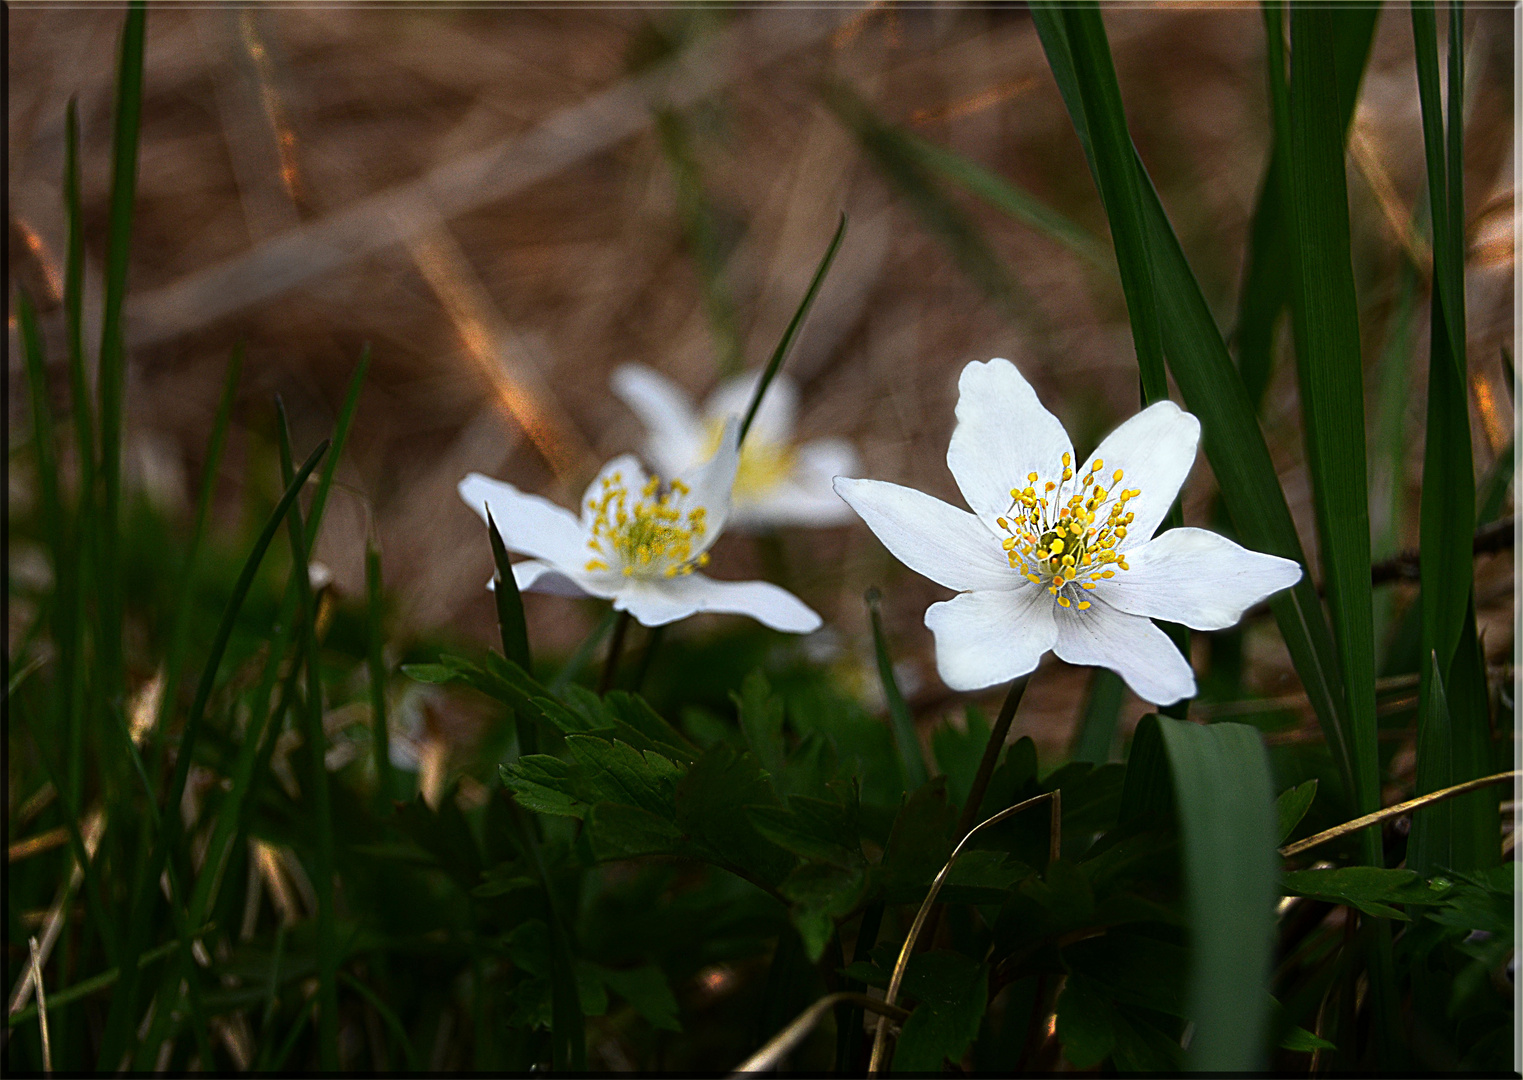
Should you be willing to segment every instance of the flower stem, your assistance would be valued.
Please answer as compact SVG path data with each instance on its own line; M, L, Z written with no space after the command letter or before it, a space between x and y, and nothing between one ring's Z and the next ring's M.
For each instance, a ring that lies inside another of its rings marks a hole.
M597 690L599 696L606 694L612 687L631 619L629 612L620 612L616 621Z
M661 643L666 626L657 626L650 630L631 688L636 693L641 692L655 655Z
M993 727L977 772L957 825L956 840L962 840L980 819L979 811L1015 714L1030 678L1029 674L1017 679L1012 683Z

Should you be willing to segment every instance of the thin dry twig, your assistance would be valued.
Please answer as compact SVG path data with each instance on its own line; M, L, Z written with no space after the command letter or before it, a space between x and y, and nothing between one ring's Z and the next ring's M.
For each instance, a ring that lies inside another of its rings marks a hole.
M33 984L36 989L37 1003L44 1073L50 1075L52 1071L50 1035L43 981L41 971L40 952L37 938L33 936L29 938L30 960L30 970Z
M1054 861L1059 857L1061 836L1061 791L1054 790L1016 804L996 814L977 825L964 836L934 880L915 917L895 965L885 999L888 1004L894 1004L909 960L917 940L939 893L956 861L969 841L982 830L1006 820L1022 810L1046 800L1052 801L1049 861ZM888 1021L881 1015L876 1028L868 1076L881 1076L887 1040Z
M1511 779L1523 778L1523 770L1511 770L1465 782L1405 801L1339 825L1280 849L1281 856L1287 858L1364 828L1444 800Z
M815 1028L822 1018L836 1006L842 1004L854 1005L901 1023L910 1015L908 1010L862 993L852 992L834 992L817 1000L759 1050L733 1070L732 1076L772 1070Z

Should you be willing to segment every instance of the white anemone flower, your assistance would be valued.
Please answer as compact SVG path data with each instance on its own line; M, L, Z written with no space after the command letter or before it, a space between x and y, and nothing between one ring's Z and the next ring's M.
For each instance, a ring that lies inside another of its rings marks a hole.
M858 470L858 459L850 443L840 439L822 439L796 445L792 440L798 396L795 384L779 373L769 387L742 447L732 495L731 527L745 531L791 525L818 526L840 525L850 520L850 512L832 492L832 478ZM744 417L761 375L756 371L721 383L698 414L688 396L671 381L648 367L628 363L615 370L611 387L639 417L647 430L646 458L660 471L675 475L710 459L718 446L720 433L729 417Z
M1152 618L1208 631L1230 627L1254 603L1297 582L1302 572L1297 562L1247 550L1220 535L1198 528L1176 528L1153 537L1194 463L1200 422L1170 401L1157 401L1116 428L1082 467L1074 468L1072 446L1059 420L1042 406L1032 388L1009 360L968 363L960 376L956 426L947 453L948 465L972 514L916 490L875 480L838 478L834 487L901 563L960 595L929 607L924 621L935 637L938 670L944 682L955 690L977 690L1030 673L1049 649L1071 664L1101 666L1116 671L1142 699L1164 706L1196 693L1189 663Z
M706 464L666 480L648 474L635 457L625 454L606 464L584 493L580 517L540 496L525 493L510 484L471 472L457 487L463 500L485 518L489 509L507 548L531 558L513 565L514 578L520 590L603 597L650 628L703 612L744 614L778 630L805 634L819 628L822 619L796 597L771 583L719 581L699 572L730 514L730 493L738 463L738 423L732 421L723 429L718 451Z

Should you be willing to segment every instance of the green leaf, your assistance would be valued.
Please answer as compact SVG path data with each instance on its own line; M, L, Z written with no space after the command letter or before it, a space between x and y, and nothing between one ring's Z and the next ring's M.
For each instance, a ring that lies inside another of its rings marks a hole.
M1283 875L1281 885L1287 895L1299 895L1331 903L1352 905L1367 915L1405 920L1407 916L1390 905L1397 904L1438 905L1443 903L1449 890L1441 884L1436 887L1423 879L1414 871L1355 866L1330 869L1316 869L1288 872Z
M429 807L420 794L410 801L399 806L395 821L400 831L433 857L463 891L470 891L481 882L482 862L478 845L455 799L455 788L451 787L441 795L437 809Z
M603 706L612 719L614 733L634 745L639 745L638 741L629 737L631 732L650 744L641 749L653 749L670 758L689 763L697 759L700 751L661 716L642 698L636 694L624 691L611 691L602 698Z
M784 719L784 704L781 697L774 695L762 670L758 667L747 674L738 693L732 691L730 697L737 707L741 731L751 752L769 775L775 789L782 777L784 765L783 727Z
M1191 1015L1197 1026L1188 1054L1194 1068L1214 1071L1251 1069L1259 1066L1267 1019L1268 985L1273 951L1276 890L1275 816L1267 757L1257 730L1244 724L1220 723L1208 727L1162 718L1158 726L1169 760L1181 829L1192 940Z
M981 711L971 704L966 707L964 730L959 730L949 724L938 727L931 735L931 745L936 765L946 777L949 802L960 808L968 797L990 734L989 722Z
M675 811L673 803L676 783L685 771L673 762L654 753L642 753L621 742L608 742L595 736L570 734L566 739L566 747L585 775L591 788L600 799L640 808L669 820Z
M761 834L785 849L804 858L818 860L844 867L860 862L860 829L857 804L854 799L847 805L827 800L795 795L787 797L787 808L775 806L749 806L746 811Z
M593 797L580 770L575 766L551 755L529 755L499 767L499 773L504 784L514 795L515 801L526 809L540 813L581 818L585 817Z
M676 787L676 822L683 832L702 846L707 859L774 889L795 867L797 859L761 834L743 808L752 805L776 805L771 790L753 758L722 744L709 748Z
M1102 764L1111 760L1116 739L1116 728L1125 694L1125 684L1118 674L1104 668L1094 668L1092 675L1087 700L1076 730L1070 755L1072 760Z
M945 1059L957 1064L977 1036L987 1004L988 988L988 966L955 952L939 951L917 955L906 970L903 988L905 994L919 1001L919 1005L905 1022L894 1053L892 1065L895 1073L940 1073Z
M838 226L815 272L807 289L764 370L740 427L739 440L743 443L768 388L790 352L844 238L847 225L847 217L844 212L840 216Z
M1109 1055L1115 1044L1114 1020L1108 999L1099 986L1081 974L1069 975L1057 1002L1056 1013L1056 1033L1062 1044L1065 1058L1077 1068L1086 1069L1096 1066Z
M897 686L881 616L881 595L876 588L871 588L865 597L870 617L877 665L904 774L911 790L922 788L928 778L921 746L909 708Z
M1292 1026L1281 1039L1278 1044L1280 1049L1295 1052L1311 1052L1317 1050L1337 1050L1335 1044L1317 1036L1313 1033L1299 1026Z
M653 963L641 967L623 970L601 969L601 976L610 989L628 1002L642 1018L658 1030L680 1032L682 1028L679 1018L680 1010L664 972Z
M1168 769L1168 760L1160 732L1160 717L1151 713L1143 716L1136 726L1127 762L1118 817L1121 824L1133 823L1144 817L1168 812L1173 804L1173 790Z
M847 868L811 861L798 867L779 886L780 893L794 904L790 909L790 917L802 940L810 963L819 962L830 939L836 930L836 921L850 914L862 900L867 887L867 878L861 865Z
M592 807L587 819L587 834L594 856L600 861L662 854L692 857L696 853L685 835L669 818L645 809L609 802L601 802Z
M390 757L386 694L387 674L384 654L383 593L380 551L373 540L367 540L365 555L366 589L366 656L370 695L371 715L372 760L376 773L376 805L378 814L383 812L396 792L397 782Z
M1296 787L1288 789L1279 796L1276 803L1277 821L1277 845L1284 845L1311 806L1316 794L1318 782L1315 778L1304 782Z
M1064 947L1062 954L1064 962L1073 972L1089 981L1092 987L1102 987L1108 1000L1145 1007L1164 1014L1183 1017L1190 1012L1185 980L1192 964L1187 951L1178 945L1139 933L1113 931L1102 936L1089 938Z
M954 844L951 838L955 823L955 815L945 800L945 778L938 777L915 791L906 801L895 818L884 852L881 865L884 882L895 897L902 897L905 902L919 902L933 878L945 864Z

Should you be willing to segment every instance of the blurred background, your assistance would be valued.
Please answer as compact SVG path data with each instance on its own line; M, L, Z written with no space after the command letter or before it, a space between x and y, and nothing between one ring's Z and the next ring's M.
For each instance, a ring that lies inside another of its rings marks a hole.
M379 540L399 656L420 640L496 641L487 537L454 488L473 469L570 504L603 461L644 442L639 422L607 388L615 366L634 361L660 370L702 401L722 377L766 362L844 210L851 218L844 246L786 369L801 387L799 437L845 436L858 447L865 473L961 502L944 462L961 366L997 355L1014 360L1070 431L1081 455L1138 406L1138 385L1126 314L1095 189L1030 20L1021 7L877 4L838 8L152 7L128 315L127 461L136 490L174 520L188 521L225 366L236 341L248 352L214 515L227 534L246 534L275 489L272 396L290 409L300 456L328 432L365 343L374 357L318 550L340 596L362 597L365 536ZM1270 137L1261 15L1256 6L1133 5L1105 11L1134 138L1224 331L1230 331ZM1394 5L1382 15L1350 136L1349 185L1366 366L1373 537L1377 560L1416 545L1427 360L1428 232L1410 19ZM60 306L65 103L80 103L89 312L98 312L110 160L112 78L121 11L14 4L8 10L9 273L39 299L60 408L68 401ZM898 566L861 524L721 540L712 570L719 577L765 576L791 587L826 617L827 630L792 647L829 662L869 702L879 694L862 594L877 584L903 688L927 727L959 703L938 681L923 610L948 592ZM1511 444L1514 416L1502 350L1514 340L1512 9L1474 6L1467 21L1470 374L1478 476ZM1078 227L1067 243L973 198L914 156L918 138L993 170ZM1293 365L1283 340L1260 414L1308 551L1315 553ZM1288 709L1283 738L1319 738L1272 622L1259 618L1236 640L1243 687ZM1047 659L1016 724L1048 755L1066 748L1093 674ZM1477 560L1477 603L1489 659L1509 663L1513 646L1513 562L1506 551ZM602 615L594 603L533 595L526 600L536 651L568 653ZM1185 523L1223 527L1203 457L1184 492ZM11 444L24 440L27 400L12 320L9 372ZM1415 589L1401 582L1380 591L1379 627L1388 631ZM674 629L680 638L730 632L737 620L703 616ZM1206 716L1218 649L1196 636ZM11 468L11 512L28 507L29 471ZM10 548L13 579L43 558L21 540ZM1144 710L1127 700L1123 728Z

